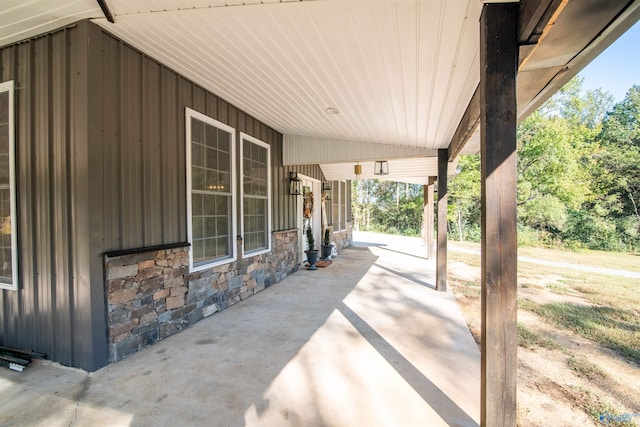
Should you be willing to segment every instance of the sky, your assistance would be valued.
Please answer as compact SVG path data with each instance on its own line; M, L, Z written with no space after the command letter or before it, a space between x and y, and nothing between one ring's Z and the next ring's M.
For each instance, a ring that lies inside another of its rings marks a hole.
M579 76L584 77L583 90L601 88L615 97L615 102L623 101L627 91L635 84L640 85L640 22L639 21L580 72Z

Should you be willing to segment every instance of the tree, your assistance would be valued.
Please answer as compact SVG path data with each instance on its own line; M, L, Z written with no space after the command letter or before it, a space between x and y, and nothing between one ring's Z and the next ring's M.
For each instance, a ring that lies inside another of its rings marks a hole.
M466 240L479 241L480 235L480 155L468 155L460 157L458 164L459 173L450 181L449 186L448 222L453 226L449 228L455 231L454 235L461 241Z
M619 203L618 209L612 212L617 220L617 226L626 244L637 248L640 244L638 237L640 233L640 92L640 86L635 85L627 93L624 100L617 104L613 108L604 118L601 132L598 136L598 140L604 149L598 156L602 170L600 176L602 192L607 195L609 199Z
M409 184L370 179L353 182L352 187L352 198L355 227L359 230L418 236L420 232L422 219L422 209L423 197L421 185Z

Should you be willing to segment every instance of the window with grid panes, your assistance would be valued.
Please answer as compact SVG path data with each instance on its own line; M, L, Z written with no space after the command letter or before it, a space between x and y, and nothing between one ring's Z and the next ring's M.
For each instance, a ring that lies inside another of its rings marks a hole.
M16 222L15 195L14 150L13 111L14 104L13 97L14 90L13 81L0 83L0 288L17 290L17 231L15 227Z
M257 253L270 251L270 145L245 134L241 134L242 160L242 213L243 247L244 253Z
M340 226L339 221L340 223L339 199L339 189L340 181L332 181L332 198L331 202L332 212L332 221L334 233L335 232L340 230Z
M234 151L234 129L224 124L187 108L187 158L189 206L188 230L191 247L190 256L192 269L199 269L234 260L235 256L235 218L234 209L235 203L233 174L235 162Z
M346 181L340 181L340 203L339 207L340 217L340 230L346 230L346 199L347 199L346 194Z

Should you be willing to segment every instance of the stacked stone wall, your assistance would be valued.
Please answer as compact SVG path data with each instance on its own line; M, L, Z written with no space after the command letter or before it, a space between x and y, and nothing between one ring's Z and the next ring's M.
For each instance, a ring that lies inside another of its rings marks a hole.
M343 249L352 245L353 243L352 222L347 222L347 226L346 230L339 231L332 234L332 239L335 243L338 250Z
M189 247L149 251L111 257L105 256L105 281L108 309L108 330L110 361L114 362L167 337L280 281L299 269L297 229L272 233L272 251L196 272L189 273ZM241 240L238 251L241 257Z

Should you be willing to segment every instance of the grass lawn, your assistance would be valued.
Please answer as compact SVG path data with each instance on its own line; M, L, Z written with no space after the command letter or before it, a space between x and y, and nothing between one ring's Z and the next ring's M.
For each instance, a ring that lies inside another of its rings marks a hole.
M640 280L567 268L520 261L518 265L518 349L519 367L518 387L525 403L518 415L519 425L533 425L553 407L560 413L571 413L576 410L588 416L593 425L600 425L602 416L611 417L606 420L610 426L635 426L637 421L624 419L629 414L635 414L640 406L640 388L636 385L640 374ZM448 253L449 280L475 340L480 341L480 255L451 249ZM640 271L640 255L612 253L592 251L573 252L553 249L525 248L518 251L519 255L543 260L631 271ZM479 251L479 244L451 242L455 246ZM567 420L558 422L565 426Z
M546 266L532 263L520 262L518 266L518 279L520 286L526 287L531 283L539 283L545 277L558 277L558 282L546 285L547 289L559 294L578 294L584 299L594 304L595 307L565 302L541 304L527 299L519 299L519 308L531 311L558 327L570 329L580 335L615 351L640 365L640 282L636 279L581 272L577 270ZM450 251L449 262L464 262L469 265L480 266L480 255ZM627 254L616 254L620 258L617 263L618 268L629 270L637 267L639 257ZM540 259L559 260L556 255L566 253L562 251L536 248L534 253L530 247L529 253ZM584 260L593 261L595 254L569 254L563 261L581 264L580 257L585 256ZM467 288L462 291L469 296L475 294L479 295L479 289ZM590 264L596 266L601 264Z
M640 272L640 254L613 252L597 251L585 249L577 251L573 251L566 249L534 248L528 247L522 247L518 249L518 255L544 260L594 266L611 269L618 269L637 272ZM469 249L480 249L480 243L450 241L450 244Z
M528 352L518 364L525 364L523 375L518 377L519 393L526 393L524 408L518 415L519 425L530 425L552 406L566 414L578 409L596 425L601 424L603 415L610 426L635 426L634 420L624 418L636 413L640 405L636 383L626 384L627 378L640 378L640 280L567 268L520 261L518 267L518 352ZM452 287L475 339L480 340L480 255L467 250L480 250L479 244L451 242L453 247L468 249L464 252L453 249L448 251L449 274ZM640 271L640 255L589 251L575 252L552 249L527 248L518 250L518 255L544 260L630 271ZM550 403L536 393L550 397L554 403ZM574 384L572 375L580 379ZM540 362L526 367L533 360ZM544 369L531 368L543 365Z

